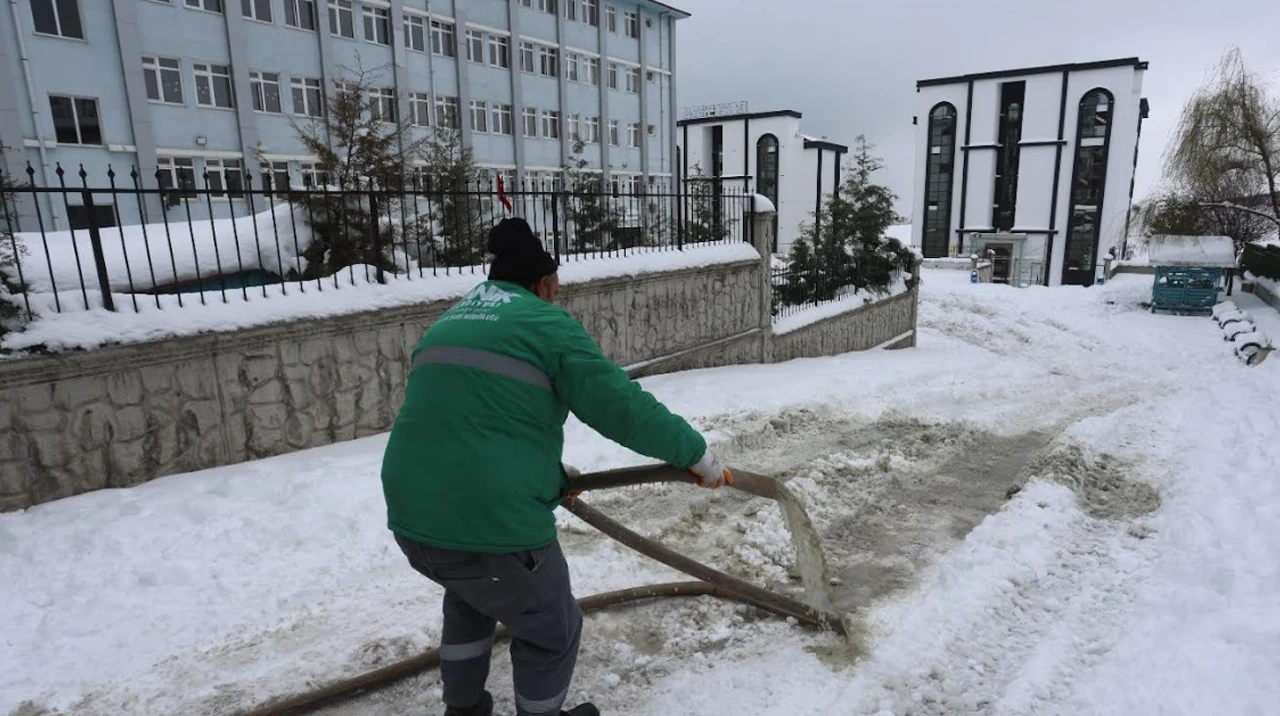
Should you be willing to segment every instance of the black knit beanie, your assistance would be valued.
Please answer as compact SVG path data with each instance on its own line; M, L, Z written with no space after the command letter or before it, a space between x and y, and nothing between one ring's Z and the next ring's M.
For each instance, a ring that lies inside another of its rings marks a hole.
M557 272L559 264L545 249L540 241L533 233L528 223L522 217L505 218L490 230L488 238L488 249L494 256L489 273L489 280L510 282L523 286L530 286L542 278Z

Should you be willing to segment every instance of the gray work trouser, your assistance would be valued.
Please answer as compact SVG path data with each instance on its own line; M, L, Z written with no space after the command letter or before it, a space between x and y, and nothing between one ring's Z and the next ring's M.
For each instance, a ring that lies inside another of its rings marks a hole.
M558 715L568 692L578 654L583 616L572 594L568 567L558 542L538 550L508 554L491 554L438 549L396 535L396 540L413 568L444 588L441 672L446 705L465 709L481 701L489 673L491 648L496 621L505 624L512 638L511 655L518 716Z

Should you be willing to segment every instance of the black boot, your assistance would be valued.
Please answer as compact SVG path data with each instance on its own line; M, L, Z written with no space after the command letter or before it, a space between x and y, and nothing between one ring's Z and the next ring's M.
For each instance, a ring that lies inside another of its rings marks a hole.
M493 700L492 696L489 692L485 691L481 700L478 704L469 708L447 707L443 716L492 716L493 712Z
M600 710L592 704L588 702L577 706L569 710L561 712L561 716L600 716Z

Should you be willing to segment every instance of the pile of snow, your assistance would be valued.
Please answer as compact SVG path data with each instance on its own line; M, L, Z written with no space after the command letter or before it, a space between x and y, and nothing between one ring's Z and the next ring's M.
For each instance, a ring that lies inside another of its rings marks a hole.
M807 306L773 321L772 328L774 335L782 335L793 332L817 322L856 310L877 301L887 299L905 292L909 275L899 272L885 292L858 291L852 288L843 289L834 300L812 306Z
M158 296L114 293L115 313L102 307L101 295L90 288L87 308L80 290L58 292L61 309L57 310L53 293L30 293L32 309L37 316L21 331L5 334L0 348L17 351L40 347L50 351L94 348L106 344L129 343L237 329L288 321L362 312L458 298L485 279L486 267L414 270L398 274L385 274L386 284L378 284L374 267L355 265L323 279L244 288ZM619 278L760 259L751 244L734 242L698 246L681 250L636 250L628 255L564 257L559 273L562 283L571 284L609 278Z
M1236 260L1234 243L1230 237L1217 236L1156 235L1151 238L1148 250L1148 260L1151 265L1160 266L1185 266L1230 268L1235 266Z

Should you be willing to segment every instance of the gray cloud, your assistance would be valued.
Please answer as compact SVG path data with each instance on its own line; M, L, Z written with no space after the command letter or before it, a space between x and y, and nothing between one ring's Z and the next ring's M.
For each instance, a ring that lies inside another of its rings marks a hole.
M1142 136L1135 200L1159 184L1162 153L1182 105L1229 46L1241 47L1248 67L1274 81L1280 78L1280 44L1275 40L1280 21L1280 6L1269 0L1235 0L1213 4L1198 0L1073 0L1069 2L998 0L883 0L877 3L828 0L676 0L694 16L678 24L679 105L748 100L752 110L795 109L804 113L803 131L846 143L863 133L887 163L881 178L900 196L899 210L908 211L914 187L913 126L916 79L1030 66L1137 56L1151 63L1143 84L1153 110Z

